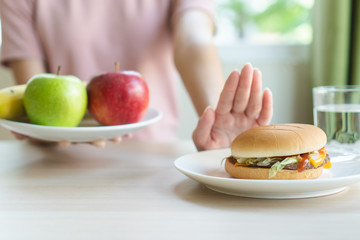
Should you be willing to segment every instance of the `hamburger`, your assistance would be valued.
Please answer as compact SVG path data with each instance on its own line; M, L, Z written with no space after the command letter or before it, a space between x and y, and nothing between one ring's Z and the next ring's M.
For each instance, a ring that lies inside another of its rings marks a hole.
M248 130L242 133L235 138L231 145L231 156L226 158L225 163L225 169L232 177L244 179L311 179L319 177L322 173L324 168L331 168L330 158L325 147L327 140L326 134L319 128L315 126L306 124L278 124L256 127Z

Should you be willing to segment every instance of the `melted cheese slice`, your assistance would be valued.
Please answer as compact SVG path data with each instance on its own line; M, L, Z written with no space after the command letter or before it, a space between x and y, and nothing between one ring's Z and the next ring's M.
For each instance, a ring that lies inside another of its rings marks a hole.
M308 158L311 164L316 168L320 166L326 158L327 152L325 148L323 148L318 151L313 152L309 154L308 153ZM330 168L331 166L331 165L330 161L322 167L326 168ZM328 164L329 162L330 164Z

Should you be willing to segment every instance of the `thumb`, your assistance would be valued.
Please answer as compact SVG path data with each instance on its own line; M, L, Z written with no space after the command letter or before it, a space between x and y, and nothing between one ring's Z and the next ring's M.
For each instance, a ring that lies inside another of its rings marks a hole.
M93 145L99 148L105 148L106 144L106 141L103 139L100 139L96 140L90 143Z
M211 132L213 125L215 121L215 112L212 108L208 107L207 107L199 119L198 123L193 133L193 140L195 145L199 151L204 149L204 148L211 139Z

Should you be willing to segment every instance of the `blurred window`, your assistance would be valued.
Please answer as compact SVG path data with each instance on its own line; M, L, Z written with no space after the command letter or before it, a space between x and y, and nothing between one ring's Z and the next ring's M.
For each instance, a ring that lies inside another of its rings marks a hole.
M302 44L306 45L311 43L312 37L311 12L315 0L216 0L217 4L217 27L216 42L220 45L224 45L233 44L237 42L245 42L253 44Z

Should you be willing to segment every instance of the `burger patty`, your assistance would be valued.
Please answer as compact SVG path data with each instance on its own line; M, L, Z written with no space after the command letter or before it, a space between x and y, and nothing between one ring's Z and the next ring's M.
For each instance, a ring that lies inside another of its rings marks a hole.
M261 163L262 161L257 162L252 164L247 165L247 167L253 167L268 168L272 168L270 167L279 161L275 159L273 160L275 161L271 161L269 165L265 166L262 166ZM284 169L291 170L297 170L298 168L298 163L293 163L285 166ZM320 167L321 167L325 164L330 161L330 158L328 154L327 154L324 160L319 166ZM305 169L315 169L315 168L311 163L307 163ZM237 160L231 156L228 158L231 163L234 164L238 161Z

